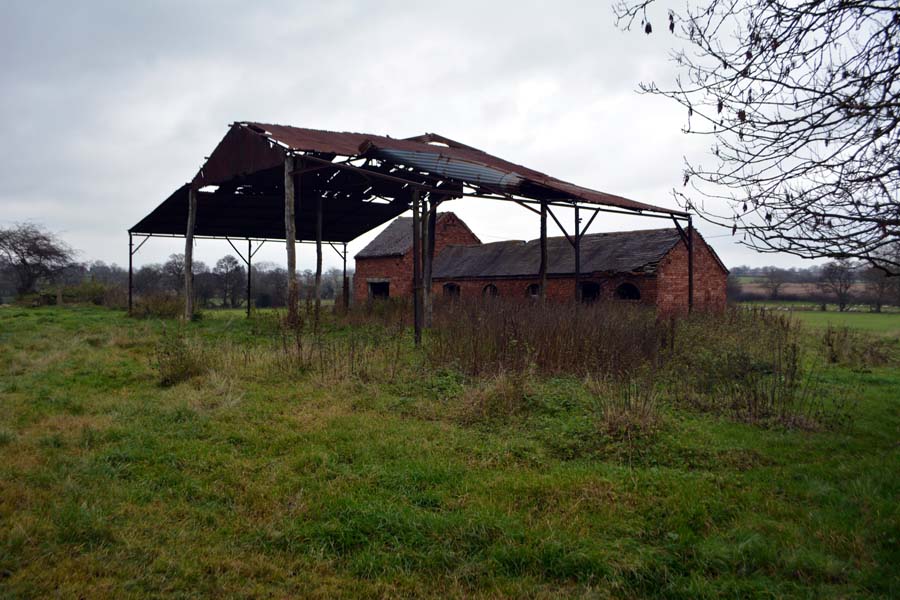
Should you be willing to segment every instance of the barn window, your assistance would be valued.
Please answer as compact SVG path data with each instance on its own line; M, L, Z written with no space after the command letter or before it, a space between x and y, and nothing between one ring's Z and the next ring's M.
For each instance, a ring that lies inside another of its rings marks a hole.
M596 282L580 282L581 301L585 303L591 303L597 301L600 295L600 285Z
M368 283L369 291L369 297L373 299L385 299L389 298L389 282L385 281Z
M499 294L498 288L492 284L488 284L483 288L482 293L482 297L488 298L497 297Z
M633 283L621 283L616 289L616 298L623 300L638 300L642 297L639 290Z
M448 283L443 285L443 293L444 297L453 298L458 298L460 295L460 285L453 283Z
M540 284L530 284L526 289L526 296L530 298L535 299L539 298L540 294Z

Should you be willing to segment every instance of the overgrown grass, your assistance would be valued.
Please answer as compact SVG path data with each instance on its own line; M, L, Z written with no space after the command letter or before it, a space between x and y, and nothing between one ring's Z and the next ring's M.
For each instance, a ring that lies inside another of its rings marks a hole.
M381 597L896 597L898 590L898 409L900 371L894 363L860 369L822 360L815 373L822 398L855 394L854 420L845 426L819 429L769 428L679 402L666 371L667 353L703 343L704 324L689 322L673 338L666 332L649 369L571 374L541 367L539 358L472 373L463 366L439 365L415 350L401 318L329 317L317 333L285 331L273 312L245 320L238 310L179 327L174 321L134 320L101 308L2 308L0 320L0 595L11 597L254 596ZM201 368L180 382L162 387L157 352L176 331ZM823 356L821 335L802 333L796 341L809 364ZM767 357L757 339L751 352Z

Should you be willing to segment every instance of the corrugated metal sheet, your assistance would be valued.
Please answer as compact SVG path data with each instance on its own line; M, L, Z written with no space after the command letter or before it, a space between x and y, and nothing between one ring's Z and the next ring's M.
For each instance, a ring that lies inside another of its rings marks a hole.
M472 184L486 185L506 190L516 190L520 188L523 178L516 173L495 168L481 164L460 159L453 159L438 153L432 153L420 151L396 150L376 150L375 155L390 162L408 166L447 178L457 179Z
M469 146L459 145L436 145L417 140L428 138L429 133L416 139L400 139L364 133L336 132L261 123L249 122L238 124L276 141L288 148L297 151L331 153L345 156L374 155L399 164L424 169L426 165L453 178L472 177L465 182L475 184L489 180L502 182L505 189L530 197L541 191L543 196L565 198L583 202L639 211L644 210L682 215L687 214L680 211L656 206L580 186L554 178L538 171L505 160ZM453 141L430 133L433 138ZM411 162L400 162L402 157ZM450 176L451 171L459 177Z

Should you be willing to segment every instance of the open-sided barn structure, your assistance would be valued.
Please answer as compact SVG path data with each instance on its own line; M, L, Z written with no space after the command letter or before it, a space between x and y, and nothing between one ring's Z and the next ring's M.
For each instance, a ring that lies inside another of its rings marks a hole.
M655 307L661 316L687 312L689 305L687 278L687 253L676 227L623 232L584 234L581 240L581 259L578 295L582 301L621 300ZM540 240L524 241L515 240L482 243L462 220L453 213L445 212L437 216L432 294L448 297L490 297L515 298L537 297L540 285L537 275L540 258ZM395 220L355 256L354 300L359 303L374 298L408 297L412 290L412 222L407 216ZM694 233L694 285L696 307L705 310L722 310L726 304L726 283L728 271L715 252L699 234ZM547 297L556 300L570 300L575 290L575 260L566 236L547 237Z
M128 230L131 255L152 236L185 236L185 316L193 315L192 254L195 238L220 238L247 241L246 262L254 255L253 242L285 241L289 276L289 310L294 311L297 293L295 244L299 241L317 243L317 282L320 277L323 246L329 245L346 256L346 242L412 209L413 245L413 291L417 337L422 323L428 319L438 204L449 199L467 197L514 202L540 215L540 259L537 275L542 296L547 286L547 216L559 222L552 210L556 207L575 208L574 233L566 236L572 248L576 281L579 277L582 234L601 211L630 214L673 220L690 258L686 285L692 286L692 232L689 213L655 206L572 184L433 133L404 139L369 134L326 131L251 122L235 122L191 181L179 187L152 212Z

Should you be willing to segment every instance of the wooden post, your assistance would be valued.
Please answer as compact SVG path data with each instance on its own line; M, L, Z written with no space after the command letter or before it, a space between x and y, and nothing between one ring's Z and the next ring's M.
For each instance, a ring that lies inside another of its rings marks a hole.
M693 234L692 217L688 215L688 311L689 313L693 311L694 299L694 281L693 264L694 260L693 243Z
M413 228L413 292L414 314L414 339L416 347L421 344L422 313L421 282L421 272L420 268L421 256L421 243L419 191L413 189L412 194Z
M185 242L184 265L184 283L185 305L184 317L186 321L192 320L194 312L193 299L193 274L192 270L193 260L193 239L196 221L197 203L196 189L193 183L189 186L188 195L188 215Z
M317 198L316 209L315 234L316 236L316 261L315 284L315 321L318 326L320 314L321 300L322 253L322 227L323 223L322 210L322 198L319 194Z
M133 311L133 253L134 255L133 246L133 234L129 231L129 257L128 288L128 315L132 317Z
M574 209L575 233L574 241L575 261L575 298L577 303L580 303L582 299L582 292L580 284L580 267L580 244L581 240L580 227L579 207L576 205Z
M547 270L547 202L542 199L540 211L540 258L539 277L540 283L539 296L541 301L545 300L546 296Z
M347 244L344 242L342 255L343 261L342 297L343 303L343 307L346 312L349 308L349 295L350 291L349 286L349 280L347 276Z
M423 289L424 311L424 326L429 329L432 325L433 319L433 302L432 281L433 263L436 239L436 222L438 202L431 196L428 206L427 219L423 226Z
M295 201L297 192L295 184L295 177L293 173L295 162L294 157L289 155L285 158L284 175L284 181L285 203L284 208L287 261L288 293L288 319L291 324L296 324L298 317L298 289L296 275L296 238Z
M251 286L252 264L252 248L251 241L248 237L247 241L248 247L246 264L247 262L247 287L246 291L247 299L247 317L251 317Z

